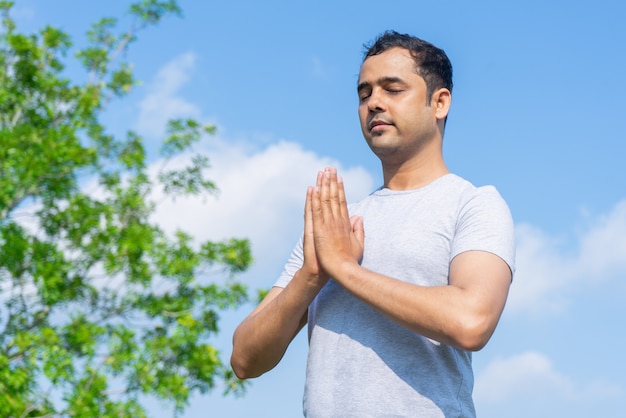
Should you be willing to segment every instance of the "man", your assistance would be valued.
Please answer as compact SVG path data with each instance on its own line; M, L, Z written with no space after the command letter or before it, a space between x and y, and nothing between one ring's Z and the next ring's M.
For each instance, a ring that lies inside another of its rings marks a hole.
M308 417L473 417L471 352L482 349L492 335L506 301L514 267L513 224L508 207L493 186L477 188L447 170L442 153L443 132L451 101L452 67L445 53L427 42L394 32L386 32L371 45L363 60L358 81L359 115L363 136L382 164L384 186L350 208L346 204L342 179L332 167L318 173L316 185L307 189L303 238L285 266L285 270L267 296L234 333L231 365L241 379L257 376L275 367L294 337L308 321L309 349L303 411Z

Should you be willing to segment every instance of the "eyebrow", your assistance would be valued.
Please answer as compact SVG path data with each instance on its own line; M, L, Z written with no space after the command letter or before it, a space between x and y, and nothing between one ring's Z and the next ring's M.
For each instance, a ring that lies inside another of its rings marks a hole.
M382 77L377 80L376 80L375 84L383 85L387 84L400 83L405 84L404 80L398 77L390 76L385 76L387 77ZM363 90L372 86L372 83L365 81L360 83L359 83L357 87L357 92L359 92Z

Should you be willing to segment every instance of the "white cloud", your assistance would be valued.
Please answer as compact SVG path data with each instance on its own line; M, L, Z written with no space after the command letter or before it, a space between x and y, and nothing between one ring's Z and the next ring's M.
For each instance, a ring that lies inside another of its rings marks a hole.
M582 274L598 281L602 281L607 278L622 276L626 273L626 199L617 204L609 215L601 216L590 231L582 237L580 257L577 267Z
M515 394L541 393L547 390L556 395L570 397L573 391L573 383L555 371L549 359L543 355L535 352L528 352L523 354L505 359L498 358L491 362L476 380L474 395L477 401L488 402L501 402Z
M207 151L212 166L207 175L217 184L220 191L217 197L188 197L174 201L163 200L154 218L169 233L177 228L192 232L198 240L218 240L230 237L245 237L250 239L255 260L254 273L261 276L253 279L259 286L267 286L273 283L301 232L306 187L314 183L317 171L327 166L336 166L344 179L348 199L353 201L371 192L373 187L373 178L364 168L343 168L339 162L315 154L292 142L280 142L263 149L254 149L243 143L234 144L221 141Z
M165 65L157 74L154 79L148 86L148 92L145 98L139 103L140 113L135 127L139 134L154 137L163 133L167 121L172 118L189 117L198 119L201 114L200 108L178 96L179 89L188 82L196 61L195 53L189 52L177 57Z
M626 275L626 199L615 205L611 212L593 221L585 231L577 237L574 252L565 252L563 242L547 235L537 228L529 225L517 225L517 240L518 244L516 277L512 286L507 309L512 311L536 313L555 312L563 311L569 304L568 295L592 284L603 284L610 280Z
M528 352L507 358L497 358L492 361L477 378L474 393L476 402L484 405L493 404L506 404L515 400L524 399L533 399L533 403L548 399L552 405L572 402L591 403L607 399L613 399L624 395L624 388L610 382L595 380L583 384L579 384L557 370L548 357L540 353L534 352Z

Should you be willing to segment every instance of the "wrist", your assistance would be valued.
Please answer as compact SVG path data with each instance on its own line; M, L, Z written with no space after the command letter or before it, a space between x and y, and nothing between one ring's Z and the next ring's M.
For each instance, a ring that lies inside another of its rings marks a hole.
M329 275L320 269L319 271L314 272L310 271L303 266L296 274L298 281L302 283L308 289L316 293L327 283L329 279Z
M331 264L329 269L325 270L328 274L332 278L339 283L343 285L353 277L357 275L357 270L361 268L360 264L356 260L349 258L341 260Z

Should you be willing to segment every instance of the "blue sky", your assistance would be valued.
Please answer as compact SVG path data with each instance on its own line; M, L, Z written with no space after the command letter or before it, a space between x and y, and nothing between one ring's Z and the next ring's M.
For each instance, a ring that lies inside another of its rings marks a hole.
M335 164L344 176L350 200L358 200L380 184L379 164L362 140L356 113L356 84L363 44L388 28L414 34L445 48L455 68L453 102L443 145L448 168L478 185L494 184L509 203L518 228L517 272L500 326L487 347L474 355L476 377L475 398L480 418L623 416L626 405L626 364L621 353L626 335L623 319L626 315L626 141L624 121L626 89L626 8L621 1L464 1L331 2L182 0L183 18L172 18L143 33L128 55L143 83L125 100L112 104L105 118L113 133L134 129L154 144L169 117L190 116L218 126L218 133L204 148L213 163L210 175L222 190L218 199L191 199L164 204L155 217L166 229L185 228L204 240L243 235L251 239L256 263L242 278L253 288L271 286L300 233L305 187L313 182L317 169ZM253 382L245 399L221 398L221 390L194 398L184 417L300 417L306 346L305 334L300 334L278 367ZM102 16L124 16L128 1L19 0L13 12L21 30L32 31L48 23L63 28L79 43L90 23ZM223 315L222 334L215 342L228 359L232 330L252 307ZM155 418L173 415L162 404L150 403Z

